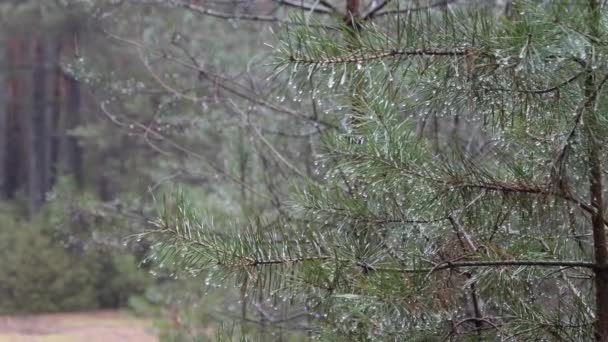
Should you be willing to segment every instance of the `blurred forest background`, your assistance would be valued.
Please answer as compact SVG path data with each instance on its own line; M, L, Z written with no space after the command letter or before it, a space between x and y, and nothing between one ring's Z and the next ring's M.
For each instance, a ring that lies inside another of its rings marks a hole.
M369 298L390 298L412 284L400 278L364 278L378 269L408 269L412 250L430 259L416 259L413 266L428 265L428 277L410 281L426 283L433 271L447 269L444 258L477 262L480 258L552 260L568 269L570 260L592 259L589 244L568 255L559 248L588 243L572 238L584 234L572 227L591 217L602 226L601 211L558 191L545 193L532 185L547 164L497 169L482 165L440 169L453 178L463 173L492 186L485 192L516 193L499 203L494 196L482 205L469 193L455 199L437 195L420 185L417 201L398 197L391 189L415 187L385 166L361 163L367 157L388 154L376 139L379 129L409 138L391 105L407 111L428 100L429 106L464 107L456 90L474 88L466 98L501 123L499 133L530 144L524 161L551 154L534 138L545 134L546 122L535 116L526 134L508 130L526 119L506 119L506 112L531 114L555 99L552 88L525 97L516 89L541 89L560 82L587 57L557 58L548 44L535 46L526 30L551 31L545 27L512 23L513 42L488 28L495 18L511 18L512 3L505 0L368 0L6 0L0 4L0 314L11 314L125 308L138 315L154 318L160 336L166 340L184 341L249 338L265 341L302 341L325 335L312 328L317 321L331 321L337 326L352 322L344 331L334 327L325 340L398 340L404 336L384 329L412 312L384 313L380 324L371 305L344 316L347 301L362 303ZM303 264L315 258L290 258L297 246L264 249L269 235L279 244L296 233L275 233L276 225L301 227L321 242L304 250L322 249L325 231L336 228L336 260L357 259L350 271L319 262L300 274L288 267L259 271L257 262ZM427 295L434 300L423 312L437 312L416 325L444 332L429 322L448 312L461 319L466 308L448 298L451 287L462 289L477 304L475 284L504 281L482 272L458 273L459 280ZM406 71L382 79L379 72L357 79L367 60L382 60L378 46L403 43L422 48L412 65L423 76L413 77ZM427 228L435 246L427 236L406 236L447 207L479 211L461 219L488 229L475 232L485 251L442 240L454 230L464 243L451 215L440 228ZM566 244L533 244L505 224L517 204L545 212L512 220L534 226L552 216L568 235ZM254 267L219 277L215 265L236 269L244 264L205 261L210 252L193 253L189 248L197 244L223 254L206 240L188 241L191 227L214 226L211 241L227 246L226 260L242 251L255 253ZM466 53L429 53L422 41L433 42L448 30L440 43L487 43L489 53L440 65L437 60ZM483 316L475 304L475 318L455 323L448 337L472 335L510 323ZM388 225L386 237L398 231L407 251L394 251L380 236L344 233L343 226L372 225ZM487 13L459 26L455 19L437 24L433 20L448 13L476 9ZM170 223L177 227L172 246L144 232ZM312 282L315 296L281 295L294 280ZM561 85L568 88L561 96L583 97L582 72ZM572 284L565 275L558 292L576 299L591 286ZM415 32L424 38L403 38L396 33L417 27L401 27L403 16L425 27ZM538 194L554 199L570 213L548 214L555 206L526 197ZM547 61L537 56L546 53L552 61L570 61L566 68L533 68ZM429 215L407 221L397 202ZM570 140L568 121L555 119L553 129ZM332 294L338 309L318 309ZM473 76L457 86L446 81L451 77L463 80L469 71ZM496 93L513 91L513 105ZM531 277L526 271L525 295L531 294ZM487 57L497 68L474 65ZM397 142L402 150L390 162L411 154ZM482 288L480 296L504 292ZM317 72L324 74L319 86L312 81ZM533 62L511 65L511 57ZM576 163L571 174L578 175L584 167ZM327 38L340 31L340 44ZM404 297L404 305L424 307ZM578 107L561 98L571 112ZM532 314L518 322L536 322ZM497 81L486 75L503 72ZM531 77L520 76L529 66ZM295 192L300 200L294 214ZM489 307L502 305L488 299ZM190 204L203 214L190 212ZM444 284L435 277L429 283ZM550 325L539 318L538 326Z
M286 82L267 79L273 69L269 44L273 38L272 28L301 8L284 1L60 1L25 0L0 2L2 30L0 49L0 183L0 280L0 313L11 314L90 310L101 308L128 308L142 316L158 318L162 336L179 340L185 336L205 336L207 327L219 327L223 322L252 315L249 329L266 326L264 312L240 303L240 292L212 285L204 288L204 278L182 280L175 271L145 261L151 245L136 235L147 229L167 200L185 194L220 221L246 220L252 215L281 212L295 167L312 176L314 151L320 132L338 124L304 111L310 109L294 87L284 87ZM285 166L283 157L297 164ZM204 292L215 293L203 299Z

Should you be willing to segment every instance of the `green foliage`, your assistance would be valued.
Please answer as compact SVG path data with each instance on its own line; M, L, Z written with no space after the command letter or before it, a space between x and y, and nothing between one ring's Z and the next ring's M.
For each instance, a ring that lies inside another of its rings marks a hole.
M97 252L90 256L89 267L93 268L97 268L96 279L96 296L100 307L122 307L128 304L129 298L144 292L147 288L153 284L152 279L148 273L141 269L139 261L134 255L127 253L116 251L109 256L102 252Z
M2 281L2 295L0 299L0 311L4 313L25 312L40 312L89 309L98 307L95 290L95 274L89 271L86 265L68 253L61 244L54 241L44 226L18 222L6 216L0 216L0 242L1 250L0 277Z
M498 19L486 10L441 10L413 11L382 22L364 23L359 30L323 28L300 18L299 25L285 27L278 36L276 75L285 73L302 98L328 95L324 103L338 102L329 113L335 122L347 115L351 125L343 132L324 132L316 172L293 196L290 214L279 217L261 214L230 222L218 222L194 209L197 205L179 196L154 223L152 256L188 274L205 274L206 287L217 286L241 291L241 300L255 306L264 297L283 318L303 307L306 331L324 340L363 341L496 340L591 340L594 318L593 273L597 273L591 236L603 235L606 220L596 202L601 193L589 194L607 178L600 172L605 160L608 103L603 86L608 78L605 12L594 13L587 2L558 1L542 4L519 1L512 17ZM470 146L491 146L483 153L474 153ZM424 134L425 122L436 127L432 134ZM592 16L602 16L589 26L582 24ZM447 123L453 126L441 133L439 126Z
M110 216L98 206L99 202L87 194L79 194L67 178L61 180L53 193L54 201L47 206L36 220L29 222L15 220L15 210L5 210L0 216L0 231L3 261L0 265L0 276L4 281L2 286L6 294L0 301L0 310L4 312L38 312L120 307L126 305L130 296L139 294L152 284L152 278L140 265L137 246L123 245L115 226L126 224Z

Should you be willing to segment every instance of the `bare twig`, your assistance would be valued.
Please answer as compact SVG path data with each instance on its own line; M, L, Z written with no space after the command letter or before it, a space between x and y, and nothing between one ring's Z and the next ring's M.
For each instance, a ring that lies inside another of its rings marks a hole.
M441 0L430 4L426 6L414 7L409 8L381 11L391 0L386 0L374 8L363 17L367 20L389 15L399 15L404 14L406 15L415 12L428 10L448 5L452 3L456 2L456 0Z
M279 5L283 5L300 9L305 10L311 12L322 14L331 14L335 12L334 8L325 6L326 2L320 3L322 2L316 2L312 4L302 1L292 0L275 0L273 1L279 4ZM319 4L323 5L325 7L318 7Z

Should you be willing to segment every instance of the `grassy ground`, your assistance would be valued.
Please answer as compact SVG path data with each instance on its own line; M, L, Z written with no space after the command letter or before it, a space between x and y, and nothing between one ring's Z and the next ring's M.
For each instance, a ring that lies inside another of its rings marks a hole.
M134 318L126 314L116 311L94 311L96 312L66 313L24 316L0 316L0 342L90 342L113 341L138 342L150 342L157 341L150 322Z

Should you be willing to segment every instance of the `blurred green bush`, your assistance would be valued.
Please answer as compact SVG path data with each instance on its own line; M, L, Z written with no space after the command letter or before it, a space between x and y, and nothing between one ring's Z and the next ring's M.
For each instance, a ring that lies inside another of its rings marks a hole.
M139 265L142 246L136 243L123 244L124 237L130 234L124 228L129 224L107 216L94 209L97 201L76 195L67 187L51 201L36 219L29 221L20 218L18 206L0 208L0 314L83 310L124 307L131 296L142 294L153 282L151 275Z
M94 308L98 306L95 290L96 273L87 269L87 266L66 251L63 246L54 242L52 238L37 225L18 222L8 217L0 216L0 293L0 312L4 313L25 312L43 312Z

